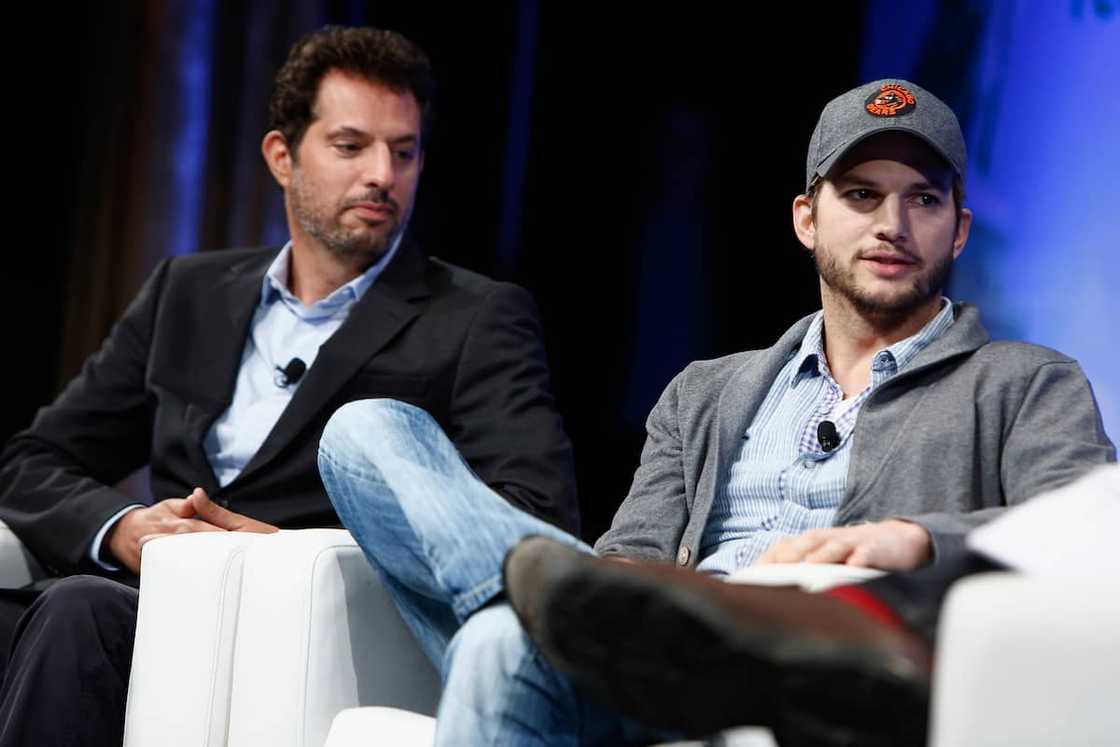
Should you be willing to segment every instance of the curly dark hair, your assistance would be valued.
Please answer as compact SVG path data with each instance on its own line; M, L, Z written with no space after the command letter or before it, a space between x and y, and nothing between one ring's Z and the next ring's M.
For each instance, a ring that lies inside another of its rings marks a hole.
M431 128L436 87L429 58L421 48L399 33L385 29L327 26L303 37L292 47L287 60L277 73L269 106L269 128L282 132L294 159L303 135L317 116L313 109L320 82L327 73L334 70L355 74L381 84L398 93L411 92L420 106L422 118L422 140L426 140Z

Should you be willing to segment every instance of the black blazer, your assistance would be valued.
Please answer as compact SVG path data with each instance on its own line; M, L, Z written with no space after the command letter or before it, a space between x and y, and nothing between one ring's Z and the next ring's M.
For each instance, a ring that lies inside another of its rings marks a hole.
M220 489L203 450L203 440L211 425L230 404L244 346L264 273L280 249L226 250L163 260L102 346L54 403L40 410L30 428L14 437L0 455L0 516L45 565L56 573L103 572L87 558L96 530L132 500L112 486L143 465L150 464L153 498L184 497L197 485L231 509L285 528L340 525L317 474L317 446L326 421L340 405L355 400L387 396L421 406L435 417L481 479L515 505L569 531L578 531L572 450L553 403L540 326L533 301L526 291L425 256L408 241L320 352L278 422L241 475Z

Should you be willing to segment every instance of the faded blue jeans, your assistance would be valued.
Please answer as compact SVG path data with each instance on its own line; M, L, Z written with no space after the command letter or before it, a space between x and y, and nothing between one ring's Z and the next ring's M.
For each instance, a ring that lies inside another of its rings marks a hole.
M323 482L337 512L383 580L420 645L441 672L444 689L437 716L437 745L552 745L649 743L660 736L582 699L567 678L552 667L524 633L512 609L502 599L502 563L507 551L525 536L544 535L590 553L590 547L565 532L510 505L476 477L434 419L423 410L394 400L380 399L347 403L332 416L321 439L318 459Z

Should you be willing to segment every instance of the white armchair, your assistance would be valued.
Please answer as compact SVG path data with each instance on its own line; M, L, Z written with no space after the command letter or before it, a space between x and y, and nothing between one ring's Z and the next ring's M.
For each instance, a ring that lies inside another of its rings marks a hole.
M1116 745L1120 731L1120 579L1087 577L1077 581L1027 577L1007 572L970 577L953 586L943 610L938 635L930 740L931 747L961 747L1079 745Z
M222 745L316 747L324 744L334 716L345 709L371 705L399 709L418 723L435 713L440 687L438 675L413 640L379 580L346 530L321 528L264 535L241 533L205 533L178 535L149 542L144 551L135 648L130 679L124 743L130 747L218 747ZM21 587L48 575L7 526L0 522L0 583L9 588Z
M254 545L245 564L237 646L234 657L233 692L229 734L229 745L268 745L272 747L321 747L337 713L358 706L389 706L426 715L434 715L441 687L436 670L415 642L377 576L349 534L341 530L305 530L271 535ZM367 735L363 745L380 744L375 735Z
M128 747L220 745L318 747L324 743L333 718L342 710L362 706L392 707L427 715L434 714L439 692L438 675L412 638L380 582L348 533L341 529L283 531L276 534L204 533L168 537L151 542L144 549L138 623L126 718L125 743Z
M46 577L47 573L40 564L26 549L7 525L0 520L0 588L19 588L38 580Z
M143 554L136 638L129 687L124 744L129 747L153 745L204 745L216 747L227 743L233 665L239 631L253 635L239 626L243 571L248 550L267 535L209 532L173 536L148 543Z

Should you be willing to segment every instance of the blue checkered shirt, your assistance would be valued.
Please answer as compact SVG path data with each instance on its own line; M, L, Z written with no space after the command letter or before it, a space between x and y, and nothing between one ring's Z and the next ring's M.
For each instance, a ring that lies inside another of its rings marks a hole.
M807 330L800 347L780 371L744 436L737 459L730 468L728 480L717 492L701 541L699 571L720 575L729 574L754 562L769 546L780 538L831 525L846 490L851 438L862 403L878 387L904 369L914 356L948 329L955 319L951 303L945 298L942 310L919 332L880 351L872 359L870 385L849 401L843 402L843 392L832 377L823 350L823 315L819 311ZM817 426L824 420L833 419L842 442L828 454L818 445Z

